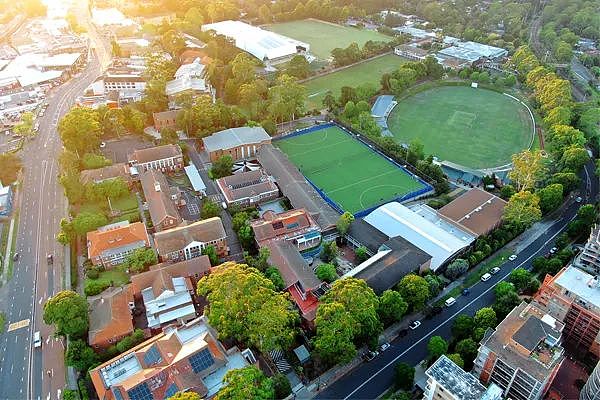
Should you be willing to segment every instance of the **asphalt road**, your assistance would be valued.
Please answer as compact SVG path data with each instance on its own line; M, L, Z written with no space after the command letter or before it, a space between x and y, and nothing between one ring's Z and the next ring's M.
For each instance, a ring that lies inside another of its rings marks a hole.
M464 313L472 315L479 309L492 304L495 299L494 286L499 282L505 280L513 269L519 267L530 268L532 259L538 256L546 254L553 247L555 237L559 235L575 216L578 208L582 204L596 201L598 193L598 181L594 174L594 163L589 163L586 167L581 191L586 193L584 200L581 204L574 202L565 209L560 218L551 225L545 233L518 254L518 258L514 261L505 263L502 267L501 271L486 282L479 282L471 288L470 294L465 296L459 296L455 304L429 320L422 320L422 325L414 331L410 331L406 336L393 341L390 348L369 363L364 363L320 392L315 398L320 399L374 399L383 394L393 383L395 365L400 362L416 365L427 356L427 343L431 336L439 335L447 339L451 338L451 330L452 322L457 315Z
M64 272L64 248L58 244L55 238L58 232L60 219L66 215L67 201L59 184L57 159L62 147L56 128L58 121L69 110L83 90L102 73L96 52L91 52L87 66L82 73L49 93L46 100L49 105L40 121L38 136L26 144L22 153L24 178L19 195L21 199L16 251L20 253L19 260L14 263L14 275L2 290L3 297L0 308L6 313L8 324L22 321L22 327L0 335L0 399L60 399L66 380L64 361L64 346L62 342L53 338L53 327L43 324L42 309L44 302L62 288ZM34 349L32 345L34 331L40 331L43 341L41 349ZM101 48L102 65L106 65L107 53L106 48ZM54 254L54 265L47 265L46 254ZM92 47L98 47L97 34L92 32ZM85 10L85 18L89 16Z

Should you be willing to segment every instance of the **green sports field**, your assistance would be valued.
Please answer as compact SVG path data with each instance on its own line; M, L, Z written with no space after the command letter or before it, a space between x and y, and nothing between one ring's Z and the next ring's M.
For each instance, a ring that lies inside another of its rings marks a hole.
M417 137L424 145L425 154L432 154L442 160L450 161L473 169L490 168L506 164L511 161L511 155L529 146L532 134L532 123L529 113L523 105L505 95L493 91L462 86L445 86L431 89L421 92L400 101L388 118L388 127L398 141L406 143Z
M336 98L340 95L342 86L348 86L355 87L362 84L370 83L379 88L381 76L385 73L391 72L395 70L407 60L395 55L388 54L367 62L362 63L345 69L310 80L304 83L307 89L308 103L308 108L322 108L322 101L327 91L330 89Z
M338 127L334 126L297 136L292 137L274 142L300 170L307 178L345 211L349 211L353 214L425 187L423 184L410 175L344 132Z
M326 60L330 58L331 52L334 48L345 48L355 41L361 47L368 41L392 41L391 37L375 31L344 26L312 19L305 20L279 23L266 26L267 29L280 34L310 44L310 53L322 60Z

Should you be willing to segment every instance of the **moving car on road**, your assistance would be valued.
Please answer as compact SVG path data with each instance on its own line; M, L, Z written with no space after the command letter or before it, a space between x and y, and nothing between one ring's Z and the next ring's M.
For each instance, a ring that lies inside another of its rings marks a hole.
M33 338L34 348L37 348L42 346L42 344L41 335L39 331L36 331Z

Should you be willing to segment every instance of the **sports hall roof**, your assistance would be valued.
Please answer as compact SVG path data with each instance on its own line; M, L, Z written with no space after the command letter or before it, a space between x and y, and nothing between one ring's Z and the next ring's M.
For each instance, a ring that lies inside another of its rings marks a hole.
M378 207L363 219L389 237L401 237L427 253L432 257L430 269L435 271L450 258L475 240L475 236L459 229L456 225L452 224L441 218L432 209L421 207L415 210L411 210L397 202L392 202Z
M300 46L304 51L309 51L310 45L288 37L250 25L240 21L227 20L211 24L202 25L202 31L208 31L212 30L235 41L235 46L242 50L246 51L262 61L275 59L293 55L297 53Z

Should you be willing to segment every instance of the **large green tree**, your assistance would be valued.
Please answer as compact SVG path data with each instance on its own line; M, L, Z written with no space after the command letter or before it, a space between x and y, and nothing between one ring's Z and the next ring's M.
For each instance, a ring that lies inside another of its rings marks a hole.
M346 310L343 304L337 303L321 303L318 308L315 321L316 329L316 336L313 343L316 351L320 358L331 364L350 362L356 356L356 348L353 342L355 334L355 320Z
M158 260L156 253L153 248L139 248L134 250L131 254L127 256L125 263L132 271L137 272L141 272L145 270L150 266L156 264Z
M422 308L429 297L429 285L425 279L415 274L410 274L403 277L401 281L398 284L398 291L403 299L407 302L412 310L418 310Z
M354 217L351 213L347 212L346 212L340 216L337 221L336 226L339 233L342 237L347 233L351 223L354 221Z
M429 341L427 347L430 358L435 360L436 359L448 351L448 343L440 336L432 336Z
M78 294L69 290L64 290L51 297L44 303L43 312L43 319L46 324L53 324L56 329L56 334L64 336L81 337L87 332L89 324L88 315L88 305L86 300Z
M227 155L223 155L213 163L211 170L212 175L214 179L222 178L223 177L230 176L232 173L233 164L233 160L231 156Z
M453 323L452 330L452 334L455 339L460 339L465 338L470 336L474 328L474 324L473 317L465 314L461 314L456 317Z
M380 297L379 302L378 314L382 322L386 325L399 321L406 312L408 308L408 304L402 297L399 292L392 290L385 290Z
M95 151L100 146L100 141L101 129L98 114L95 110L83 107L75 107L70 110L60 121L58 125L58 131L62 140L63 144L66 149L77 153L80 157L86 153Z
M79 371L85 373L99 362L99 358L95 351L90 347L87 344L84 340L77 339L69 342L65 357L66 364L73 367Z
M522 191L513 195L504 209L503 218L506 222L518 229L525 229L529 227L534 223L540 220L542 215L539 203L540 201L536 194L526 191Z
M295 327L298 318L292 307L287 295L276 291L274 284L257 270L246 265L227 262L213 269L211 274L201 279L198 284L198 295L206 296L209 304L205 311L211 325L218 331L220 336L224 338L231 338L254 345L261 351L269 351L273 349L289 347L295 338L296 331Z
M0 155L0 182L3 185L8 185L14 183L17 179L19 173L22 168L22 162L19 156L14 153L4 153Z
M411 391L414 385L414 380L415 368L408 364L401 362L395 365L395 384L398 389Z
M263 372L254 365L250 365L240 369L233 369L227 372L223 379L224 387L215 395L215 400L240 400L244 399L267 400L272 400L275 394L272 379L265 376Z
M495 311L490 307L486 307L479 309L476 313L474 317L474 326L480 328L486 329L495 327L497 323L497 319Z
M563 186L558 183L554 183L556 184L551 184L539 190L538 190L537 194L540 200L540 207L542 214L546 214L554 210L559 207L562 202L563 198Z
M310 65L304 56L300 55L295 55L290 61L285 69L285 73L289 75L299 79L303 79L308 77L310 73Z

